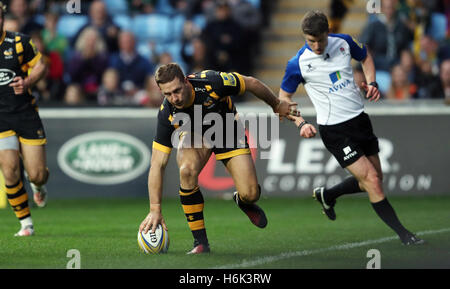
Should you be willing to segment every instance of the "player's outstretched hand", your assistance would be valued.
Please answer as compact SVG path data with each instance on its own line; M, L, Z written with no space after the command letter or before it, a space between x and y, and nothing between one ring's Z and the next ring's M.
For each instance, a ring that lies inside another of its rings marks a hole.
M311 124L307 123L308 124L303 125L301 129L300 130L300 135L305 138L310 138L314 137L317 133L317 131L315 127Z
M168 231L168 230L161 212L157 212L151 211L147 216L142 222L139 228L139 231L142 232L147 233L149 230L154 233L158 224L161 224L166 231Z
M368 101L372 101L377 102L379 99L381 95L380 92L377 87L370 85L364 82L362 82L362 86L366 92L366 98L370 100Z
M8 85L11 87L13 87L14 91L14 92L16 95L23 94L26 90L27 89L25 81L22 77L15 77L11 83Z
M280 103L278 105L274 110L274 113L278 113L280 118L280 120L284 117L292 121L296 121L295 120L292 116L300 116L300 112L296 109L297 105L297 103L280 99Z

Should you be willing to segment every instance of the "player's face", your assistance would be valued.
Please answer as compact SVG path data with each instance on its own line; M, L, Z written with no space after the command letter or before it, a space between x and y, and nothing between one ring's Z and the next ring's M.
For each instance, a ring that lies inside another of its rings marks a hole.
M328 33L323 33L322 35L316 36L306 34L305 37L308 45L314 53L319 55L323 54L328 43Z
M159 85L162 93L172 105L179 109L181 109L186 105L189 100L191 95L191 91L189 88L189 84L187 80L181 80L176 78L170 82Z

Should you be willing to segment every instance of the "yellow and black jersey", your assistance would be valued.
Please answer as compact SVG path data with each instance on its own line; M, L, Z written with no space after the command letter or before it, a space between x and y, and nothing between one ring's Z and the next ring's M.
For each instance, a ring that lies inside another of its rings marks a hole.
M209 113L218 113L222 118L225 124L226 114L236 114L236 109L232 100L231 96L236 95L242 95L245 91L245 83L243 77L239 74L234 72L230 73L208 70L188 75L187 79L193 85L192 97L189 105L183 109L178 109L171 105L167 99L165 99L159 110L158 117L157 132L153 143L153 147L163 152L170 153L172 148L171 135L182 123L174 123L173 121L176 114L181 112L189 115L191 123L194 121L194 106L197 112L201 109L203 119ZM213 124L205 125L202 118L202 134ZM213 104L212 98L217 101ZM194 125L190 128L193 129Z
M29 69L35 66L41 57L40 53L35 46L29 36L17 32L3 31L0 40L0 112L10 112L21 111L34 105L34 100L29 90L20 95L15 95L13 88L9 86L13 79L18 76L25 78L27 77Z

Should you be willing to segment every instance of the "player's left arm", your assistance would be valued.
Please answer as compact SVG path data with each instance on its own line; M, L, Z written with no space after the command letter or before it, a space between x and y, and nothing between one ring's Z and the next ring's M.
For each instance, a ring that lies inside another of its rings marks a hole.
M250 92L273 108L274 113L278 113L280 117L287 117L290 115L301 115L296 109L297 103L293 102L289 102L278 98L268 86L258 79L254 77L241 75L245 83L245 90Z
M366 90L366 98L368 98L370 102L371 101L378 101L381 95L379 89L378 91L378 86L376 83L376 72L374 62L372 57L370 53L368 52L367 51L367 56L361 62L363 72L368 83L362 83L363 88Z

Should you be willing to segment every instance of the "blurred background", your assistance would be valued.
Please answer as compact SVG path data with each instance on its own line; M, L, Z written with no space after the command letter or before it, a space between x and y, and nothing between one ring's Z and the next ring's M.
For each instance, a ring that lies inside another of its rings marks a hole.
M208 69L239 72L243 74L256 76L269 85L277 95L286 63L304 43L300 29L301 19L307 11L318 9L328 13L332 33L347 33L366 44L374 57L377 69L377 79L385 100L404 103L418 100L427 103L450 104L450 40L449 35L450 0L384 0L380 1L352 0L317 0L313 1L285 0L100 0L93 1L81 0L70 1L11 0L2 2L8 6L4 29L30 34L51 67L49 73L35 88L33 92L38 99L40 107L59 106L117 106L158 107L163 100L154 80L153 74L159 65L174 61L180 63L187 73ZM364 80L360 65L354 63L355 79L358 85ZM236 98L237 102L251 102L256 100L252 95ZM304 89L300 86L295 98L305 95ZM299 98L302 105L312 105L307 98ZM368 13L368 4L372 3L372 13Z
M385 176L384 183L389 193L404 195L450 194L449 165L450 129L450 41L449 34L450 0L421 1L417 0L280 0L276 1L254 0L73 0L69 1L9 0L5 24L5 30L19 31L30 35L50 66L49 74L33 88L33 94L37 98L47 137L47 163L52 175L47 187L54 198L129 196L147 197L147 176L153 138L156 132L157 114L163 99L153 75L159 65L174 61L181 64L186 73L208 69L237 72L257 77L268 85L277 95L287 61L305 44L300 29L301 20L309 10L320 9L329 15L331 32L349 34L367 45L375 60L382 98L378 103L365 102L366 110L371 116L375 132L380 138L380 156ZM256 134L249 134L250 145L256 145L257 149L252 150L259 181L265 194L277 196L309 196L312 188L324 184L330 186L341 181L347 174L327 151L319 137L302 139L291 122L273 123L271 108L251 94L233 98L241 117L257 114L259 126L271 122L270 139L265 138L269 130L266 126ZM233 180L213 155L199 177L199 184L209 196L230 197L234 189ZM315 110L301 85L294 96L304 118L315 125ZM165 196L178 197L178 182L169 176L164 181ZM359 62L353 62L355 81L359 86L365 80ZM173 156L165 173L178 179L178 169Z

